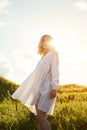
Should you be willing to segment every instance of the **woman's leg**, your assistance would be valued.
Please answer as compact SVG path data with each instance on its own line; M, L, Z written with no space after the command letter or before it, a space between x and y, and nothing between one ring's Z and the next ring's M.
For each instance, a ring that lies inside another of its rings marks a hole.
M37 116L36 114L36 117L37 121L39 125L39 126L38 130L51 130L51 127L49 123L46 119L46 113L38 109L36 105Z

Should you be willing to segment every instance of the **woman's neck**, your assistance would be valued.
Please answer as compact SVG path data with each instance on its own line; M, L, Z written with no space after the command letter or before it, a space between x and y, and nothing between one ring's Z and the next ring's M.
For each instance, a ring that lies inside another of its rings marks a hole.
M43 57L47 54L50 50L45 50L43 53Z
M50 51L54 50L54 48L49 48L51 49L47 49L43 51L43 56L41 57L43 57Z

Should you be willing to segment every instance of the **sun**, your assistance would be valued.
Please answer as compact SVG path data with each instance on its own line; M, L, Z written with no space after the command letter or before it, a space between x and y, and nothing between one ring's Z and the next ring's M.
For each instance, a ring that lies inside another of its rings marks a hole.
M63 47L63 45L62 34L61 34L57 32L57 33L52 34L53 40L51 44L53 45L51 46L54 46L57 51L61 51Z
M79 46L79 43L77 35L73 32L72 35L69 35L66 33L67 34L63 33L55 32L57 33L52 34L53 38L52 44L55 48L57 50L61 53L62 51L62 54L65 50L65 52L69 52L70 50L75 49Z

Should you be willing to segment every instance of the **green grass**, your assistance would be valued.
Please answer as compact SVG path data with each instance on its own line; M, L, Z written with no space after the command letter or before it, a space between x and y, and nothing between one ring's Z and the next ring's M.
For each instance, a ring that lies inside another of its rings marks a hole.
M47 116L47 118L51 124L52 128L52 130L87 130L87 88L83 86L81 86L74 84L70 84L68 85L60 86L60 88L57 94L57 99L55 107L53 116ZM23 105L18 101L11 98L11 95L16 89L19 85L15 83L3 78L4 77L0 77L0 130L37 130L37 122L36 122L34 114L30 112L28 108Z

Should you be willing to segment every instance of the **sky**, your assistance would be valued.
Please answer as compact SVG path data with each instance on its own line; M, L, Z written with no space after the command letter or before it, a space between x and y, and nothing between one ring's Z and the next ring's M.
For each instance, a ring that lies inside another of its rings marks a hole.
M5 77L17 83L22 83L25 79L34 69L37 63L40 58L37 53L37 47L41 36L45 34L47 34L52 35L53 39L53 43L55 47L59 54L59 62L60 60L59 68L60 76L59 78L61 86L63 84L69 84L73 83L87 86L87 0L0 0L0 75Z

